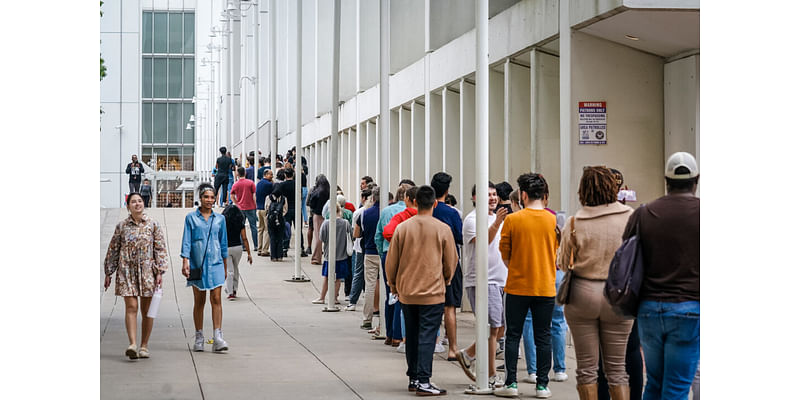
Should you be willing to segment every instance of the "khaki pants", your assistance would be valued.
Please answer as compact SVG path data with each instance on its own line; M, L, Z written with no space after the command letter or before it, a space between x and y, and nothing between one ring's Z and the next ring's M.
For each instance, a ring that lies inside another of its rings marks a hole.
M321 226L324 221L323 217L320 215L312 213L313 217L312 221L313 223L313 239L314 241L311 246L313 250L311 260L312 264L322 264L323 249L323 245L320 239L320 232Z
M627 342L634 320L617 315L603 295L604 281L596 281L583 279L573 275L569 304L564 307L564 313L573 337L577 363L576 376L577 384L591 384L597 382L599 353L602 347L604 373L610 386L629 384L625 366L625 361Z
M377 283L380 267L381 269L381 260L379 255L365 254L364 257L364 273L365 289L363 313L363 322L371 322L372 320L374 309L374 298L377 287Z
M267 209L263 210L257 210L258 222L258 238L257 242L259 246L257 250L258 254L267 253L269 250L270 245L269 238L269 233L267 227Z

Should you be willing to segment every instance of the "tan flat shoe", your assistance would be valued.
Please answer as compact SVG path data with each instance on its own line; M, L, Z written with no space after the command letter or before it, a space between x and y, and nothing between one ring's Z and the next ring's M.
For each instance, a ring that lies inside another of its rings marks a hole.
M138 357L141 358L149 358L150 356L148 349L144 347L143 347L139 350L138 355Z
M138 358L137 346L135 344L131 344L126 350L124 354L133 360Z

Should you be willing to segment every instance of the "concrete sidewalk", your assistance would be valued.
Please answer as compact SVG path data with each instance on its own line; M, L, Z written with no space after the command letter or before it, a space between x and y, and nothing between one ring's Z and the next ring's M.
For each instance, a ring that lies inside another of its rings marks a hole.
M302 258L304 274L313 280L309 283L289 283L294 265L291 256L280 263L271 263L268 257L254 256L253 266L247 264L245 255L240 265L241 276L238 300L228 301L223 290L223 332L231 350L223 354L212 353L210 344L202 354L189 351L194 337L192 314L192 291L185 286L185 279L180 273L180 246L186 209L149 209L147 213L166 227L171 270L164 277L164 294L150 341L151 358L131 361L123 355L128 343L124 325L124 301L114 295L113 282L107 293L102 290L102 263L115 225L128 214L124 209L101 209L100 275L100 357L101 399L408 399L416 396L406 391L405 356L381 341L375 341L360 327L363 296L356 312L322 313L322 306L310 304L318 296L322 281L321 266L311 265L310 258ZM448 390L448 397L474 398L462 392L470 382L456 362L446 362L446 353L436 353L434 361L432 382ZM551 382L552 399L576 399L574 350L567 345L567 382ZM458 313L458 331L459 347L464 347L474 340L474 317L469 313ZM210 306L207 301L204 325L206 339L212 336ZM535 385L519 382L522 398L533 398ZM520 380L525 372L524 360L519 360Z

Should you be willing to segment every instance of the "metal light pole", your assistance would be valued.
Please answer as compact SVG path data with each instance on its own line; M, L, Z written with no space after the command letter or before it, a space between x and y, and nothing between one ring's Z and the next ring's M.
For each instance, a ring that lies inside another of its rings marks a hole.
M560 106L560 166L561 174L560 183L561 209L569 215L571 207L570 196L571 166L571 120L572 116L571 111L571 39L570 14L570 3L566 0L560 0L559 5L559 84Z
M297 11L296 36L296 74L295 78L296 100L296 128L295 143L297 154L295 158L295 183L294 187L295 191L295 241L294 270L293 281L302 282L308 282L309 280L302 276L301 271L301 261L302 243L302 207L305 207L302 203L301 187L302 179L302 163L300 162L302 137L302 22L302 0L296 2ZM331 271L335 271L335 266L332 270L330 265L335 265L335 254L334 257L334 264L329 263L329 282L336 282L330 279ZM335 224L329 226L329 230L335 230Z
M336 252L336 231L338 215L336 211L337 199L338 147L339 104L340 30L341 0L335 0L334 6L333 41L333 59L331 108L330 155L330 190L328 240L329 238L328 255L328 302L326 308L322 311L339 311L335 304L335 298L337 294L335 290Z
M260 84L259 80L260 72L260 50L259 46L260 28L260 2L252 4L255 8L254 13L254 57L255 66L253 74L253 82L255 87L254 96L255 107L254 116L255 149L254 154L254 180L257 184L261 178L258 174L258 167L260 159L259 151L260 149L259 130L260 117Z
M477 361L476 382L479 393L492 393L488 381L488 363L489 359L488 348L489 327L488 322L488 177L489 122L488 118L489 108L489 69L488 22L488 0L476 0L476 106L475 119L476 123L475 148L476 182L476 236L475 245L476 293L475 315L476 319L476 357Z
M389 0L381 0L380 8L380 127L381 147L380 145L381 159L385 160L389 160L389 68L390 57L389 48L390 43L389 20ZM379 200L381 213L388 205L388 198L391 185L389 183L389 169L385 167L380 168L380 174L379 178L381 183L380 197ZM376 284L379 292L379 299L384 300L388 294L380 283L384 281L383 276L383 268L379 268L378 281ZM381 338L385 337L386 331L386 321L382 321L384 323L379 323L379 330L376 334L376 338ZM391 318L384 313L383 307L378 307L380 322L382 317ZM383 300L378 303L383 305ZM367 301L372 301L372 299L367 299Z
M277 113L276 109L277 93L276 83L277 71L277 59L276 55L277 41L276 43L277 29L276 27L277 23L276 0L270 0L269 14L270 20L270 61L269 65L270 71L269 83L270 97L270 123L269 146L270 156L273 162L276 161L275 157L277 154L277 138L278 134L277 127Z

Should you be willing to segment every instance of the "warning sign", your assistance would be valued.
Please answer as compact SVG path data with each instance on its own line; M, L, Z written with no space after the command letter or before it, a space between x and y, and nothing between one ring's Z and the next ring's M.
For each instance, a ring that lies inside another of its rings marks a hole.
M579 119L578 123L579 137L579 144L607 144L607 118L606 101L600 102L579 102Z

